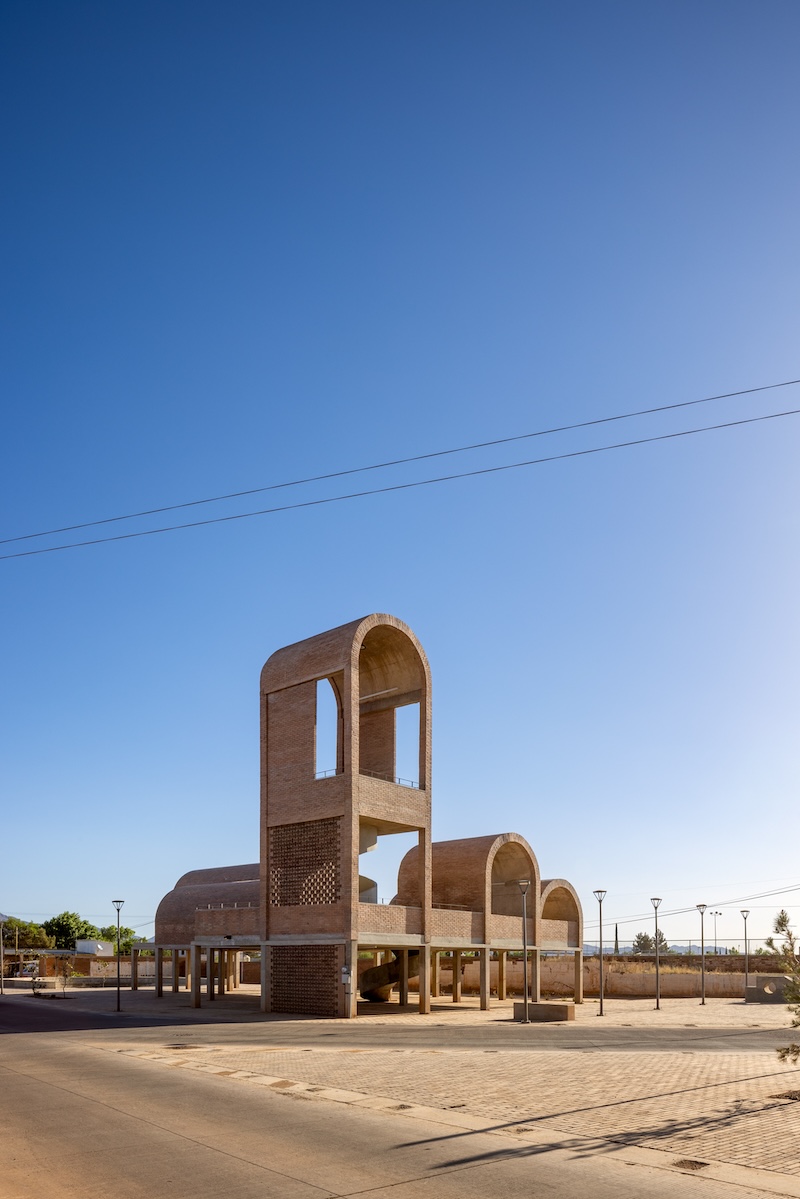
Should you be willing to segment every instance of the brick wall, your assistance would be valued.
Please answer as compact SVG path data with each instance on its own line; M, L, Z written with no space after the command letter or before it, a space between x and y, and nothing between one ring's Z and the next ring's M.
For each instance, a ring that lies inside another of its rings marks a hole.
M271 983L272 1011L278 1012L336 1017L341 1014L342 990L340 974L344 958L342 946L311 945L299 953L296 947L271 947Z
M268 899L271 907L307 906L338 903L341 899L340 842L340 818L332 818L327 820L307 821L272 828L270 832L269 851Z
M195 937L252 936L258 938L259 911L257 907L247 908L199 909L195 914Z
M358 907L359 936L363 938L370 932L384 934L391 933L421 935L422 927L422 910L418 907L408 907L397 905L364 904L360 903Z

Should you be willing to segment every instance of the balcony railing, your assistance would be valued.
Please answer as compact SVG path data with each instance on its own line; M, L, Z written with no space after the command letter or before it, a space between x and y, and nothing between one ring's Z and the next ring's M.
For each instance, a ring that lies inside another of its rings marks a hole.
M390 775L385 773L361 769L359 773L364 776L392 783L412 789L420 789L418 781Z

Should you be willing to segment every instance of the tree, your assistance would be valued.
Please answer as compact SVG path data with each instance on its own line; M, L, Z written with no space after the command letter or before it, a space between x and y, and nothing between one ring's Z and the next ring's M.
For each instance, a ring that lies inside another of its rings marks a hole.
M77 913L65 911L43 923L43 927L47 935L55 939L55 949L74 950L77 939L99 939L99 931L97 927L80 917Z
M766 939L767 948L779 955L780 965L790 979L784 991L792 1015L791 1028L800 1028L800 941L790 925L788 913L782 909L775 918L773 929L775 935ZM800 1058L800 1043L793 1042L787 1046L779 1048L776 1052L781 1060L797 1063ZM779 944L776 937L782 938Z
M136 941L141 939L137 937L135 929L124 926L120 926L120 953L124 955L131 953L131 945ZM116 925L102 927L99 931L99 939L106 941L110 941L116 945L117 935L117 930Z
M646 932L638 932L633 942L632 951L635 954L654 954L656 946L654 937ZM658 931L658 945L659 953L671 952L663 932L660 928Z
M54 938L48 935L41 925L11 917L3 924L3 943L5 947L23 949L46 948L53 948L55 944Z

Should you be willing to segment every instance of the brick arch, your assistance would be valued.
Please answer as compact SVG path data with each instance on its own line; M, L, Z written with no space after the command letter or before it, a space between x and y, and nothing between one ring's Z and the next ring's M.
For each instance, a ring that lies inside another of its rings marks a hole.
M566 879L550 879L542 881L540 904L543 940L549 940L547 922L552 921L567 922L569 927L568 944L579 949L583 942L583 916L581 903L574 887Z

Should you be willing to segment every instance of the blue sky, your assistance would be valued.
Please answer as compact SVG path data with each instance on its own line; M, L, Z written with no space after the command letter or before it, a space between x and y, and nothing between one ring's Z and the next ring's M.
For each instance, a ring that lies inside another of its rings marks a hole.
M316 3L5 3L2 13L2 289L4 433L0 447L3 538L799 377L799 88L795 59L800 13L794 3ZM749 426L249 520L2 562L2 781L5 847L1 910L33 918L70 908L108 924L117 891L126 896L124 919L149 935L156 903L186 869L258 858L258 671L274 648L372 611L392 612L413 626L428 651L434 678L434 834L440 838L515 830L531 841L545 876L564 875L577 884L591 918L593 887L607 887L606 918L632 937L656 893L667 911L704 902L720 907L719 937L740 936L739 897L798 884L798 416ZM276 493L280 503L399 483L800 407L800 386ZM189 510L187 520L272 506L270 494ZM753 937L763 936L788 895L749 902ZM664 916L668 939L697 938L696 917ZM110 527L111 533L170 523L154 518ZM0 550L57 546L56 536Z

